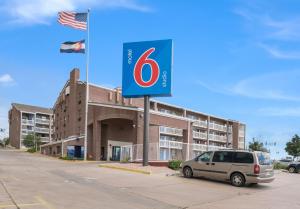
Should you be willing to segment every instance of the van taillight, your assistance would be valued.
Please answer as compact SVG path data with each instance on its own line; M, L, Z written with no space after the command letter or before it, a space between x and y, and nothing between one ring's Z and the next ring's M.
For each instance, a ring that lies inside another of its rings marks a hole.
M260 172L260 166L256 164L254 166L254 174L259 174Z

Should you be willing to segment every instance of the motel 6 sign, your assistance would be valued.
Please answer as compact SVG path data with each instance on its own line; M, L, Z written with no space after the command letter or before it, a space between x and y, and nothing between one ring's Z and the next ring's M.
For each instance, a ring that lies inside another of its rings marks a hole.
M160 40L156 41L149 41L141 42L123 43L123 70L122 89L122 93L123 97L131 97L154 96L171 96L171 79L172 57L172 46L173 48L172 40Z

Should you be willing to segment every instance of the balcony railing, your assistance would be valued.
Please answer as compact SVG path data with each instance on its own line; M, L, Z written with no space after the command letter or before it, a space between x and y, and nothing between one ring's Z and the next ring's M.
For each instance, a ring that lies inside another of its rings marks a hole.
M49 124L50 122L50 120L49 119L37 118L36 117L36 121L35 119L36 123Z
M213 151L223 149L230 149L230 148L219 146L209 145L208 149L209 151Z
M207 145L203 144L194 144L196 143L192 144L192 147L194 151L207 151ZM208 148L209 151L213 151L223 149L231 149L226 147L220 146L209 145Z
M172 128L168 127L160 126L160 132L164 134L176 135L177 136L183 136L183 131L182 129Z
M41 141L44 142L49 142L50 140L50 138L48 137L40 137Z
M160 140L160 147L167 148L178 149L182 149L182 147L183 143L181 142L166 140Z
M50 129L49 131L49 128L40 128L36 127L35 130L36 132L49 133Z
M213 123L210 123L209 126L210 130L211 129L222 131L227 132L227 126L226 125L222 125Z
M22 123L25 124L34 125L34 120L24 119L22 119Z
M239 130L239 137L244 137L245 133L244 131Z
M209 134L209 140L210 140L216 141L227 142L227 140L226 136L215 135L213 134Z
M193 131L193 138L201 139L205 139L206 141L207 138L207 134L202 132Z
M193 122L193 126L207 128L207 121L206 121L197 120Z
M32 130L24 129L22 129L22 133L27 135L28 134L33 134L34 132L33 128Z
M206 151L207 149L207 145L203 144L192 144L193 150L196 151Z

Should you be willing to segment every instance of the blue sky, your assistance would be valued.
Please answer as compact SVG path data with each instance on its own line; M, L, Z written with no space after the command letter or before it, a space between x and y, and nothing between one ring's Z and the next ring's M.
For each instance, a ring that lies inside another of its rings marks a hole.
M213 1L205 0L171 1L145 0L3 0L0 4L0 42L2 50L0 50L0 126L7 128L7 113L11 102L17 102L52 107L59 92L68 78L70 70L75 67L82 69L82 79L84 79L85 56L78 54L59 54L59 47L61 42L79 40L86 37L86 33L59 25L56 21L57 12L63 10L83 11L91 7L90 36L91 49L90 78L91 82L110 87L121 86L122 58L122 46L124 42L165 39L171 38L174 42L173 97L158 99L168 102L211 114L242 121L247 124L247 140L257 136L264 142L277 142L277 147L270 147L272 156L278 158L285 156L283 149L286 143L294 134L299 133L300 115L300 87L299 83L300 73L300 16L298 12L300 8L300 2L295 0L244 1L224 0Z

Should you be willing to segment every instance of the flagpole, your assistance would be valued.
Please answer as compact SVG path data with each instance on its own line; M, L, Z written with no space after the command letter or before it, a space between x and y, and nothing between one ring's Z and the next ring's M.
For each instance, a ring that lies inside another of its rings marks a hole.
M88 9L87 14L87 42L86 59L86 93L85 110L85 129L84 146L84 161L88 160L87 159L87 142L88 118L88 110L89 92L89 81L88 77L89 59L89 39L90 25L89 21L90 17L90 9Z

